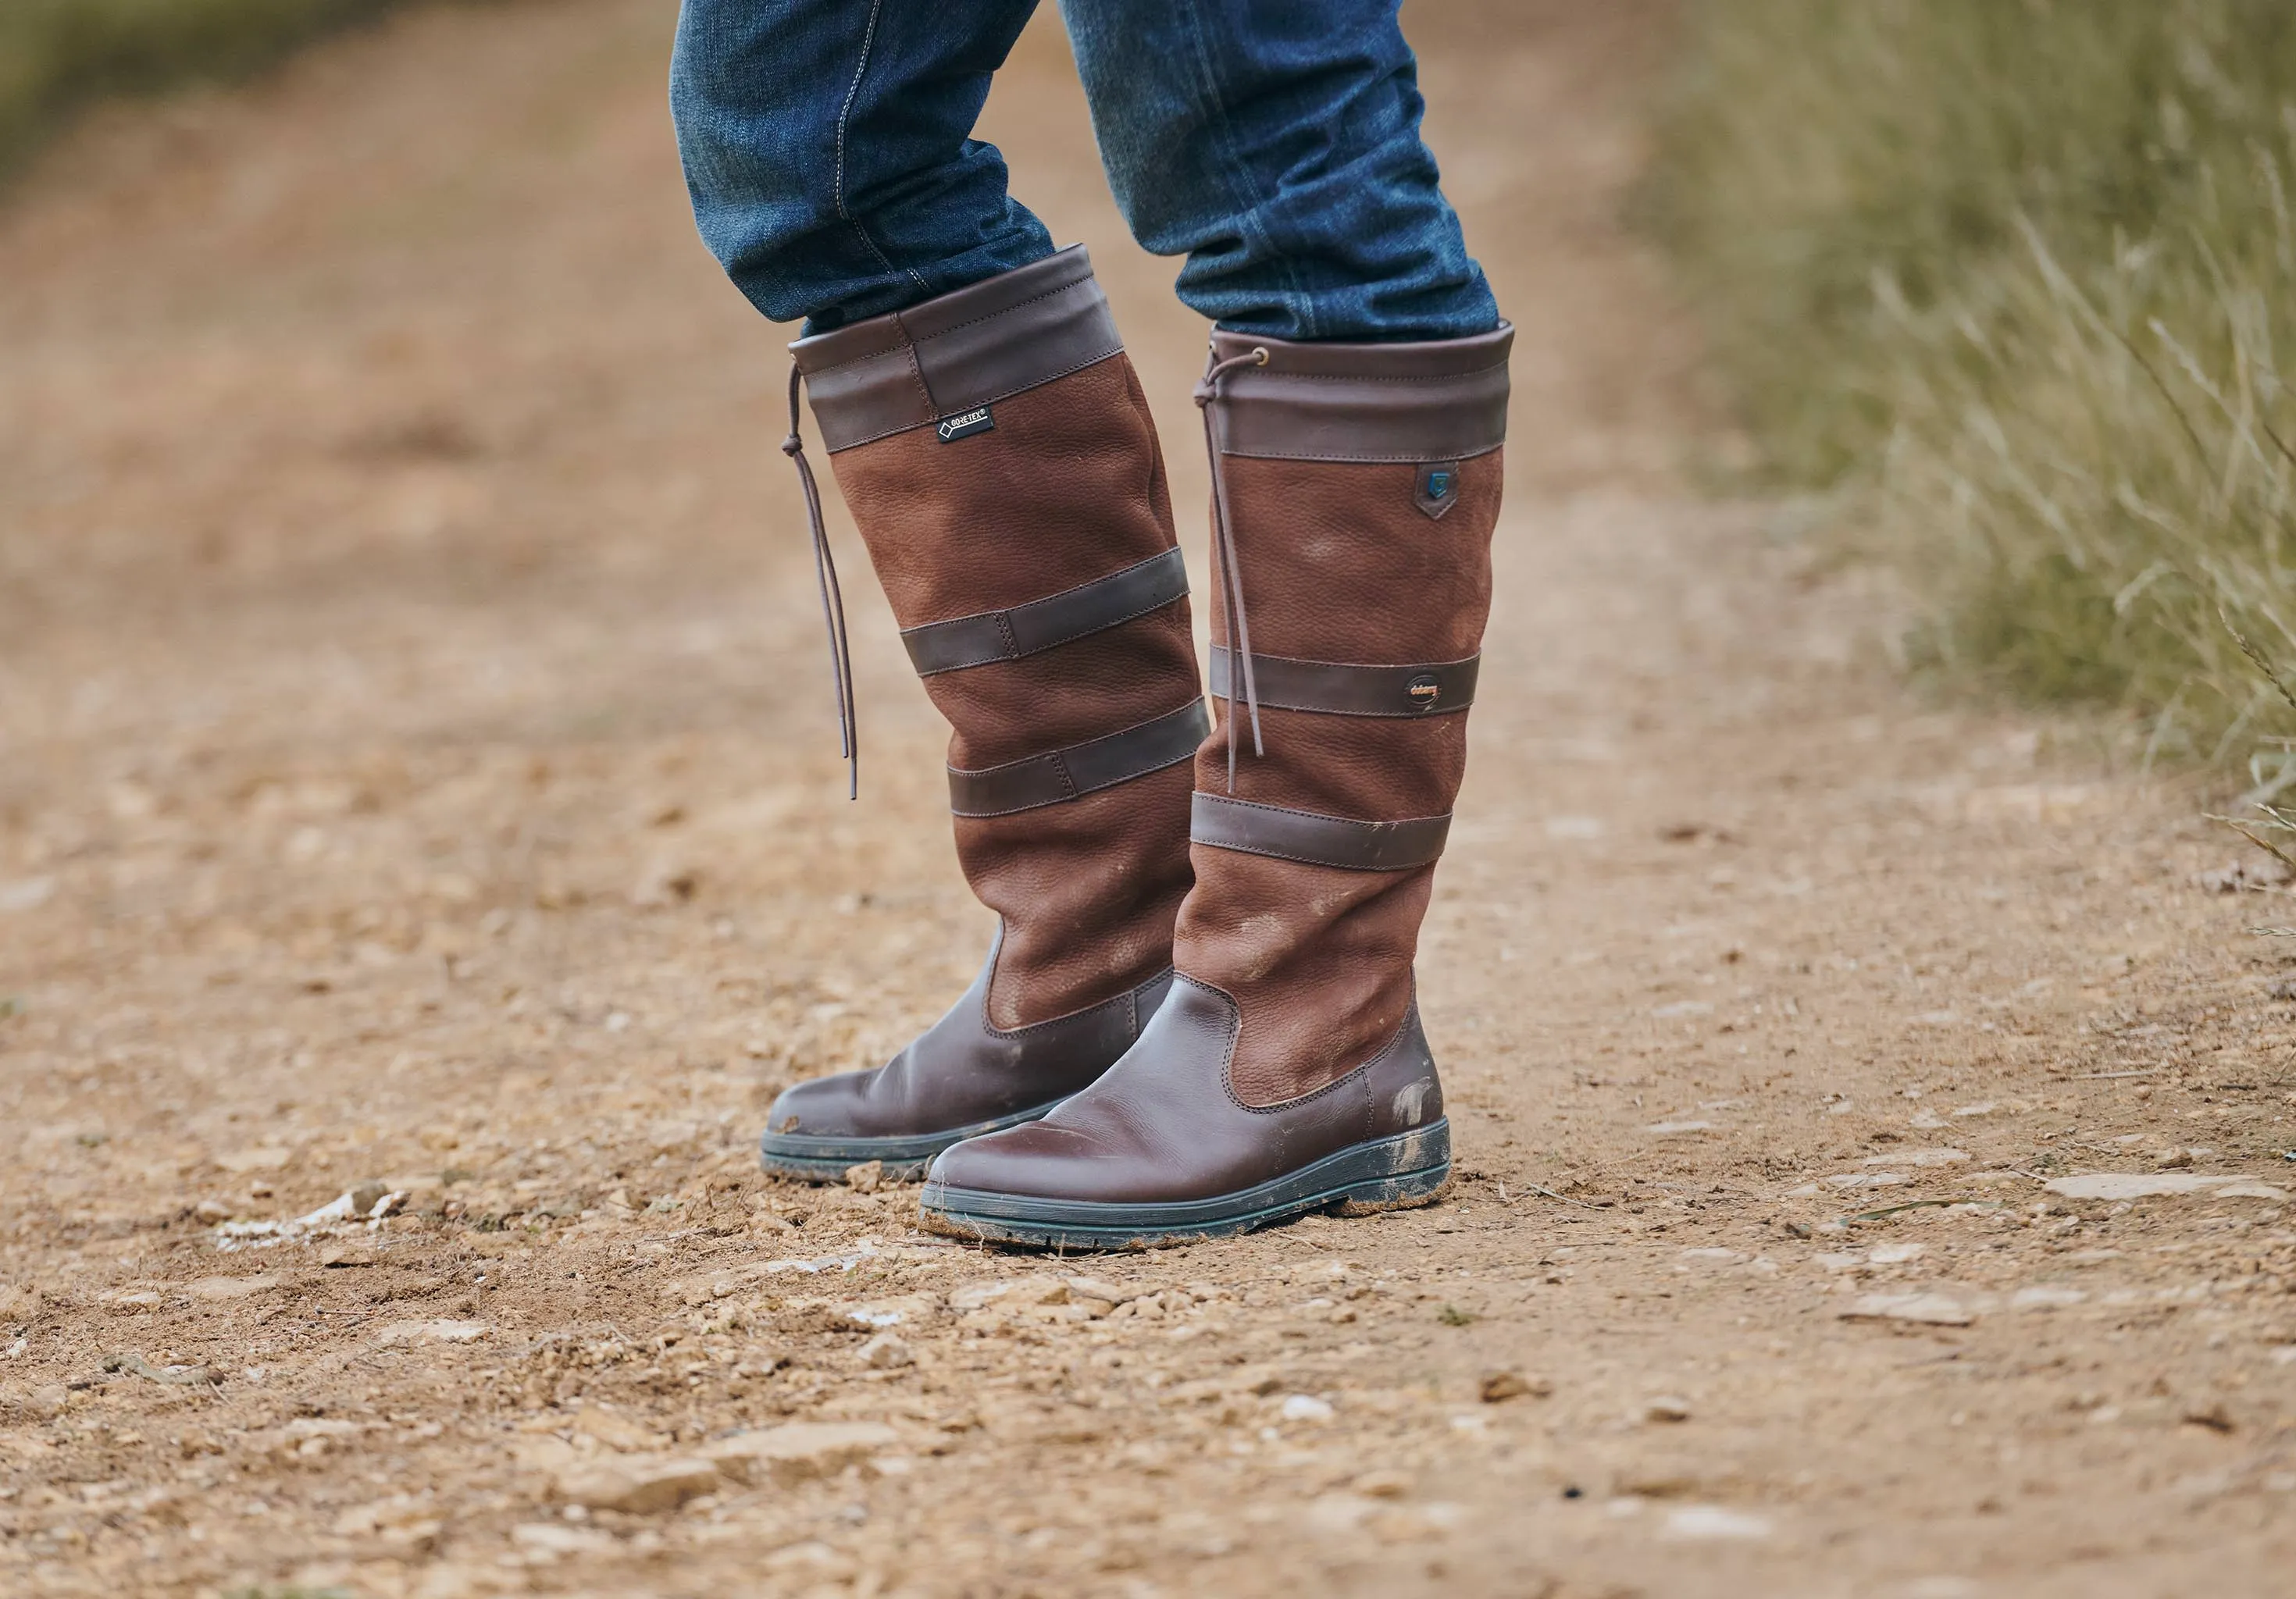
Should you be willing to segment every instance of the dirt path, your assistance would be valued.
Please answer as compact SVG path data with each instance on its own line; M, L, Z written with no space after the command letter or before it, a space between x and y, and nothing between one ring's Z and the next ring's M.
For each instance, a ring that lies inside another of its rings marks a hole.
M1430 4L1416 20L1447 174L1522 337L1497 613L1472 774L1422 966L1468 1175L1444 1207L1360 1223L1316 1218L1237 1244L1077 1263L958 1250L911 1231L911 1193L772 1188L755 1177L749 1139L777 1086L879 1057L956 991L987 933L946 852L936 726L870 585L855 603L869 761L863 804L842 804L794 500L777 453L780 357L691 237L660 108L668 0L572 1L420 15L316 54L256 95L124 115L73 143L0 222L0 1588L36 1594L888 1594L2163 1595L2283 1593L2296 1546L2296 1242L2284 1220L2296 1029L2261 922L2294 920L2280 899L2204 894L2194 873L2231 857L2181 797L2140 791L2062 729L1923 707L1879 660L1882 601L1797 551L1785 512L1701 502L1680 474L1700 430L1691 340L1617 221L1662 6ZM1103 263L1193 505L1188 390L1201 339L1105 203L1057 34L1034 32L991 110L1030 198ZM278 1241L218 1224L299 1218L349 1190L406 1195L385 1222ZM2198 1191L2114 1202L2047 1189L2073 1173L2156 1174ZM761 1455L754 1432L793 1421L852 1428Z

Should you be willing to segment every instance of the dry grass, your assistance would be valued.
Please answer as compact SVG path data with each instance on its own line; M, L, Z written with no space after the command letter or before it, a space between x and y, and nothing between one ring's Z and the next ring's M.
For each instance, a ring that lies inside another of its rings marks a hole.
M2150 754L2234 758L2296 728L2296 709L2259 665L2296 659L2288 595L2296 417L2276 353L2296 283L2289 189L2296 168L2296 12L2276 0L2182 0L2146 5L2094 5L2065 0L1752 0L1701 11L1679 94L1669 111L1652 209L1705 313L1769 472L1784 483L1835 491L1845 517L1902 564L1931 601L1916 657L2039 699L2117 702L2147 718Z

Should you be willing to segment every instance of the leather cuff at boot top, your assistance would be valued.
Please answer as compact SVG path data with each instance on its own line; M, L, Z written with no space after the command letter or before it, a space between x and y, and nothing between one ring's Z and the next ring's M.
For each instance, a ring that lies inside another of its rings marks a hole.
M1216 441L1222 455L1306 461L1383 463L1455 462L1493 452L1504 444L1509 392L1508 361L1514 329L1504 322L1490 333L1448 340L1388 343L1295 342L1219 330L1212 333L1212 357L1220 362L1267 349L1266 363L1239 366L1223 379L1222 404L1213 408Z
M993 429L995 403L1111 357L1123 348L1105 295L1095 278L1086 248L1076 244L1037 262L906 308L791 344L826 447L832 454L912 429L934 426L947 439Z

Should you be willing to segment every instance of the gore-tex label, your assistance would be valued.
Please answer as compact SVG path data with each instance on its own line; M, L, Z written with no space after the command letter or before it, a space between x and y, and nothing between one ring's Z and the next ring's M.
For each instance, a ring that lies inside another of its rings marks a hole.
M990 407L985 406L961 414L941 418L937 423L937 434L941 442L947 443L994 430L994 423Z

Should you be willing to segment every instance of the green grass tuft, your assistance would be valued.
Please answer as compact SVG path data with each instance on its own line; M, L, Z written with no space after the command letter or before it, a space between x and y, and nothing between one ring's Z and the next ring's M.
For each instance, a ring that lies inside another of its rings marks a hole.
M1665 118L1648 213L1676 257L1774 485L1833 491L1845 516L1900 563L1929 602L1916 659L2044 700L2115 702L2150 718L2152 752L2220 759L2296 731L2296 709L2257 664L2296 660L2290 583L2296 550L2296 406L2282 378L2296 304L2296 7L2278 0L1734 0L1693 11L1685 70Z
M0 173L12 169L75 112L100 96L151 92L188 81L228 80L261 69L321 32L379 15L395 0L0 0Z

